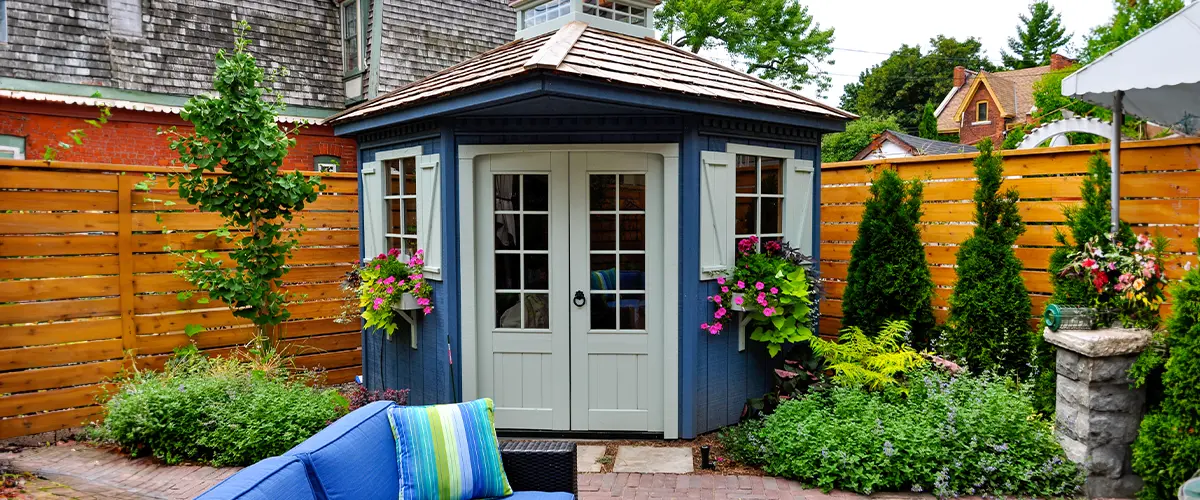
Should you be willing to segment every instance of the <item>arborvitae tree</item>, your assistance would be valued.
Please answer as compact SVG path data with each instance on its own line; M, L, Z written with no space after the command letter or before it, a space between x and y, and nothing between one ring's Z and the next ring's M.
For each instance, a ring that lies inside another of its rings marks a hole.
M925 139L938 140L939 138L937 123L937 119L934 112L935 110L932 102L927 102L924 107L922 115L919 124L919 136Z
M1062 26L1061 16L1046 0L1042 0L1029 5L1029 15L1020 14L1022 25L1017 28L1017 37L1008 39L1008 45L1012 52L1002 51L1002 58L1005 66L1009 69L1014 70L1049 65L1051 54L1057 49L1066 45L1071 40L1071 35L1066 33Z
M1111 173L1109 163L1102 154L1097 153L1088 162L1088 172L1081 184L1082 205L1064 207L1065 224L1070 234L1070 239L1061 231L1056 233L1056 239L1059 245L1051 255L1049 265L1050 277L1054 292L1047 304L1092 306L1096 297L1096 291L1090 283L1073 278L1060 276L1072 252L1082 251L1085 243L1094 237L1102 237L1111 231ZM1055 405L1055 348L1043 340L1041 327L1031 335L1035 353L1036 380L1034 393L1035 405L1045 413L1053 413ZM1121 222L1118 239L1131 247L1136 239L1129 225Z
M844 324L848 327L858 327L868 332L877 332L887 321L900 320L908 322L912 330L912 343L918 347L927 346L934 321L931 302L934 288L918 226L922 213L922 184L919 180L903 181L895 170L883 169L871 187L871 196L866 202L857 238L852 248L843 303Z
M1142 422L1137 440L1133 445L1133 470L1144 480L1144 489L1137 494L1140 500L1168 500L1176 498L1178 489L1196 470L1200 463L1200 384L1196 384L1200 377L1200 266L1187 272L1182 280L1170 289L1173 300L1173 315L1168 319L1166 338L1170 349L1162 382L1164 397L1160 407L1146 416ZM1194 241L1200 251L1200 238Z
M970 368L1025 375L1028 371L1030 348L1028 341L1031 302L1021 274L1024 265L1014 254L1013 245L1026 228L1017 210L1018 192L1011 188L1002 193L1003 160L993 149L991 139L984 139L978 145L980 151L974 162L978 183L975 193L974 234L962 244L957 254L957 279L950 300L950 314L944 339L947 351L966 361Z

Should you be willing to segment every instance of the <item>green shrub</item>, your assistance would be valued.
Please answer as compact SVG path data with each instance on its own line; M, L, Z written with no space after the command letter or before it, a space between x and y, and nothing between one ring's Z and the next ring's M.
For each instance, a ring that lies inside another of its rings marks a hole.
M758 466L765 465L763 460L767 453L761 435L765 420L756 418L743 421L736 425L725 428L719 431L717 437L722 447L724 457L740 464Z
M1144 480L1144 487L1137 497L1143 500L1166 500L1175 498L1179 487L1192 475L1200 461L1200 386L1197 382L1200 378L1200 267L1186 273L1183 279L1170 290L1175 304L1172 315L1167 321L1166 342L1169 354L1165 362L1166 369L1162 376L1163 397L1161 406L1152 412L1142 421L1137 441L1133 445L1133 470ZM1200 238L1196 243L1200 250Z
M935 322L931 304L934 288L918 226L922 213L922 184L919 180L902 181L898 173L885 168L871 186L871 196L866 202L857 238L852 247L846 286L843 299L844 326L858 327L868 332L878 331L886 321L899 320L907 322L912 330L912 343L920 348L926 346Z
M120 384L116 392L104 405L106 416L94 433L95 437L115 443L135 456L149 454L167 463L202 462L217 466L248 465L268 457L281 454L314 434L346 412L347 400L332 389L322 390L309 387L300 379L290 379L280 370L259 370L253 363L228 359L208 359L197 353L174 358L163 372L140 372Z
M943 339L945 351L965 361L970 368L1025 375L1029 372L1031 300L1021 274L1025 265L1014 255L1013 244L1026 229L1017 209L1019 195L1013 188L1001 193L1003 174L1003 160L993 149L990 138L979 143L980 152L974 161L978 184L974 196L976 225L972 236L961 245L957 255L957 279L950 300L950 313Z
M822 139L821 149L822 163L850 161L863 149L869 145L877 136L888 130L900 131L904 130L894 117L888 116L880 117L864 116L847 124L844 132L825 135Z
M966 375L955 377L927 369L913 374L909 395L903 397L894 391L872 392L854 388L839 387L783 403L766 421L760 436L764 440L765 472L810 483L827 491L835 488L867 494L879 491L925 491L942 497L964 495L993 495L1055 497L1075 495L1082 482L1082 470L1066 459L1048 424L1035 418L1026 388L997 375Z
M906 373L929 364L924 358L910 347L903 343L903 336L908 330L908 325L902 321L890 321L872 338L856 327L849 327L842 330L838 342L815 338L809 341L814 353L824 359L828 368L834 372L832 380L836 385L874 390L897 388L904 392L907 386L902 378Z

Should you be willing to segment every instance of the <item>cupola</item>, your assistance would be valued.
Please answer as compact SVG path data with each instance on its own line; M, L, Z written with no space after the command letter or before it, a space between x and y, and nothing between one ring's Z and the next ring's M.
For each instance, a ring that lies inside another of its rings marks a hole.
M597 28L639 37L654 37L653 11L659 0L516 0L509 3L517 12L517 39L526 39L545 33L555 31L573 21L580 21Z

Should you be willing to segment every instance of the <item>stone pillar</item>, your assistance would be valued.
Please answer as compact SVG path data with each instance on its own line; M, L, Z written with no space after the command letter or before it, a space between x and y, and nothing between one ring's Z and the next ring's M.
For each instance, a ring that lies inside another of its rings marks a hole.
M1142 486L1142 480L1131 472L1131 445L1136 438L1145 407L1145 390L1131 388L1127 372L1138 355L1149 344L1150 331L1112 328L1101 330L1044 332L1044 339L1057 347L1056 434L1069 459L1082 465L1087 473L1084 492L1089 498L1108 497L1131 498Z

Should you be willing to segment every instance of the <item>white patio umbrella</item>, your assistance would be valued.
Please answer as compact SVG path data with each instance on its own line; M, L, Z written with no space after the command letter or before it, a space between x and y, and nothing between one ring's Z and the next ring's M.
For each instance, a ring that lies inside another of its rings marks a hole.
M1120 137L1123 113L1129 113L1192 135L1200 130L1200 2L1193 1L1178 12L1064 79L1062 83L1062 95L1078 98L1097 105L1111 107L1114 112L1113 137ZM1111 148L1112 183L1112 224L1115 231L1119 222L1119 206L1120 140L1113 140Z

